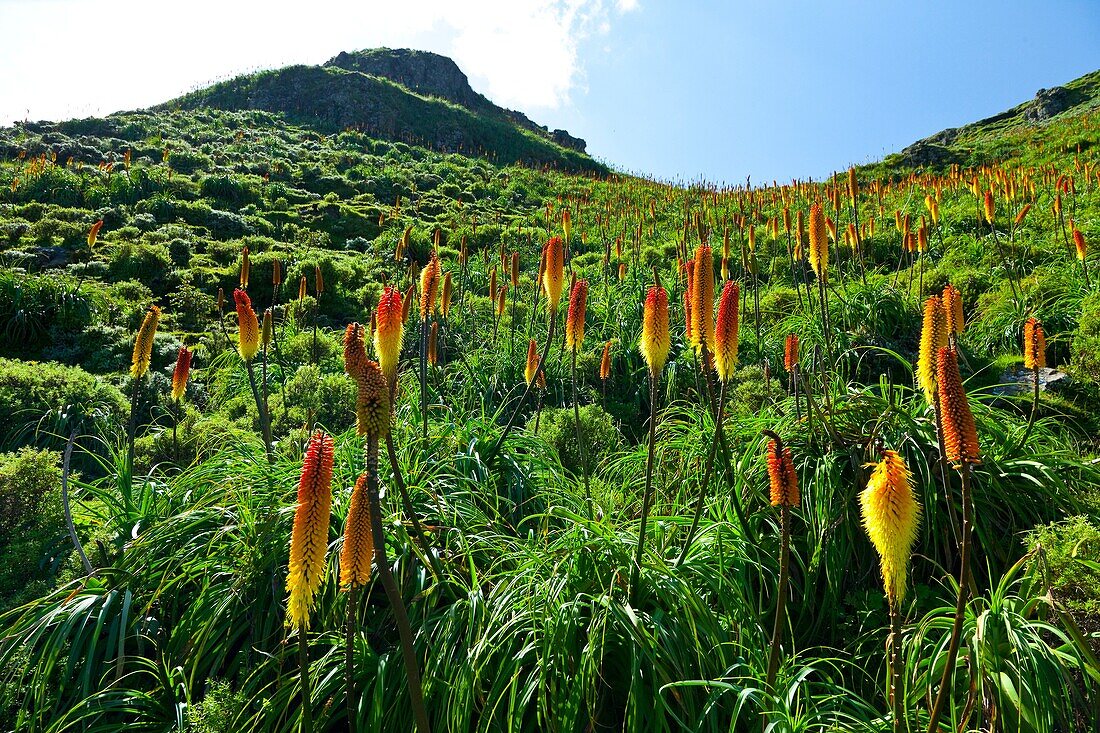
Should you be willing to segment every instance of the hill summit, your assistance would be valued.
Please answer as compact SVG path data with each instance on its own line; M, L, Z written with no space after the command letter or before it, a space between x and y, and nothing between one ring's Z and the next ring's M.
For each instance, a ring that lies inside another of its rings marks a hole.
M384 139L429 147L439 151L484 156L499 162L548 165L571 171L601 171L605 169L586 154L586 142L562 129L551 130L530 120L524 113L499 107L471 87L467 77L450 57L418 50L382 48L340 53L321 66L299 65L244 75L192 92L154 109L213 108L227 110L257 109L285 115L291 121L329 133L353 129Z

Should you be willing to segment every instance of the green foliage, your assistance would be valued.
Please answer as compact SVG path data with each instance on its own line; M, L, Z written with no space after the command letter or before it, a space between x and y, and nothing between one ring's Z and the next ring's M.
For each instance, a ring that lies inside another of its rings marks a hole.
M44 595L50 588L48 582L55 574L71 548L63 545L67 542L62 514L60 455L51 451L22 448L16 453L0 454L0 554L5 559L0 572L0 609L8 609L24 601Z
M1059 599L1073 612L1081 615L1079 621L1087 621L1088 628L1100 623L1100 543L1100 528L1086 516L1074 516L1060 521L1037 527L1027 534L1025 542L1032 551L1041 547L1043 555L1033 561L1043 572L1048 573L1047 580Z
M578 444L578 430L573 408L544 408L541 415L539 435L555 450L565 468L579 474L582 466L580 448ZM580 408L579 438L585 445L588 472L593 472L600 461L615 451L620 445L621 437L610 416L598 405L586 405ZM529 426L533 431L534 417L529 419Z

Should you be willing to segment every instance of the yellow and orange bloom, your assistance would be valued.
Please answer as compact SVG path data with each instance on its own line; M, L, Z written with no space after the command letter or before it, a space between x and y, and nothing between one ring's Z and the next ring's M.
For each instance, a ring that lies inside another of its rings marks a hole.
M440 305L441 312L444 319L448 319L450 309L453 291L452 275L449 271L445 273L441 290Z
M611 375L611 354L612 340L608 340L605 345L601 359L600 368L600 379L605 382Z
M238 350L240 355L245 362L250 362L260 349L260 339L259 324L247 293L240 289L234 289L234 298L238 319L239 336L238 341Z
M344 541L340 556L340 585L343 590L356 586L365 586L370 579L374 548L369 500L367 494L367 474L360 474L353 489L345 525Z
M89 232L87 238L87 243L89 247L93 247L96 243L98 235L103 226L104 222L102 219L94 223Z
M945 309L939 296L932 295L925 302L917 369L917 381L930 405L935 403L936 395L936 366L939 349L948 345L948 329Z
M937 367L937 385L941 418L947 459L955 466L980 463L980 452L975 423L962 382L955 351L947 346L939 349Z
M784 364L785 370L789 373L793 373L799 362L799 337L795 334L791 333L786 336L784 347Z
M773 439L767 444L767 465L770 487L770 502L772 506L782 506L793 507L799 505L800 497L797 476L793 463L792 455L789 448Z
M667 360L671 346L668 301L667 294L664 288L655 284L648 289L643 310L643 321L639 349L649 368L651 377L655 379L659 376Z
M525 379L528 386L530 387L535 379L539 369L539 364L540 356L537 349L537 344L534 339L530 339L525 368Z
M308 630L310 623L309 615L314 603L315 596L324 578L331 504L331 485L334 454L333 438L318 430L312 435L305 454L298 489L296 508L290 546L289 565L286 588L289 593L287 612L288 625L299 630Z
M903 458L895 451L885 450L881 461L877 464L867 485L860 495L861 512L864 527L880 558L880 566L885 592L891 604L896 608L904 598L906 588L908 567L920 520L921 508L914 496L911 477Z
M713 353L715 328L714 323L714 288L713 257L711 248L707 245L699 245L695 253L694 264L691 270L692 276L691 301L691 329L690 338L692 344L701 355L705 351Z
M986 222L992 225L995 219L995 204L993 194L991 190L987 190L984 195L984 202L983 209Z
M239 278L239 284L241 289L247 289L249 283L250 271L250 264L249 249L247 246L242 249L242 257Z
M154 305L147 310L142 323L135 337L130 374L135 379L141 378L149 369L155 334L158 326L161 313L160 308Z
M375 351L381 368L392 391L396 383L396 374L403 338L403 305L400 291L393 287L385 286L376 311L376 328L374 338Z
M729 280L725 285L721 295L715 331L715 369L720 379L724 382L731 378L738 362L739 334L739 314L740 296L738 283Z
M588 290L588 281L581 278L574 283L571 293L566 324L565 339L566 347L575 354L582 346L584 337L587 294Z
M1072 233L1072 237L1078 259L1083 262L1085 261L1087 254L1087 244L1083 234L1080 230L1074 227Z
M945 287L942 293L942 302L946 318L948 334L956 337L962 334L965 324L961 294L958 289L949 283Z
M441 266L437 256L433 254L429 262L420 273L420 316L423 322L435 311L437 298L441 277Z
M542 284L549 302L550 311L556 311L559 305L564 286L564 251L563 242L560 237L550 237L543 249L544 270L542 276Z
M438 321L432 323L429 335L426 357L428 364L435 366L438 362L438 355L437 351L438 345Z
M812 269L819 279L823 281L827 280L828 258L828 241L827 228L823 208L816 202L811 206L809 218L809 249L808 256Z
M172 401L179 402L184 396L186 391L192 359L192 352L185 346L181 346L177 356L177 361L173 373L171 395Z
M1024 323L1023 332L1023 343L1024 367L1031 370L1038 370L1046 367L1046 340L1044 331L1040 322L1032 316Z

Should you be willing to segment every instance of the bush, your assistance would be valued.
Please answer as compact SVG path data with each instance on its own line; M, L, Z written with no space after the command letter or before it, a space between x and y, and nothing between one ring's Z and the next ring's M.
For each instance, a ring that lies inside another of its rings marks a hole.
M563 467L577 474L581 472L581 464L574 410L570 408L547 408L542 411L539 435L557 451ZM580 408L581 438L585 444L588 471L591 476L598 462L617 449L621 441L620 435L609 414L597 405L588 405ZM533 431L535 418L533 414L528 422L528 429Z
M0 570L0 610L5 610L25 599L36 597L48 591L47 583L57 572L65 546L60 540L65 532L62 510L60 455L51 451L22 448L18 452L0 455L0 554L5 560Z
M1100 564L1100 527L1093 523L1086 516L1075 516L1064 520L1037 527L1026 535L1026 544L1032 549L1040 545L1045 552L1051 586L1058 599L1066 604L1071 611L1088 617L1092 625L1100 624L1100 569L1086 567L1080 560Z

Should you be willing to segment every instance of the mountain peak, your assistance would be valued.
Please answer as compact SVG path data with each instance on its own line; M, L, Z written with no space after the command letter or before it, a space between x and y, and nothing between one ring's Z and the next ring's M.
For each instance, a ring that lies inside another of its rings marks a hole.
M436 150L489 157L499 162L550 165L570 170L606 170L586 155L586 142L562 130L550 130L535 123L522 113L497 106L470 86L468 79L453 60L440 54L410 49L381 48L339 53L321 66L300 65L240 76L185 95L160 106L167 109L208 107L229 110L255 109L284 114L290 120L331 133L352 128L383 139L426 146Z

